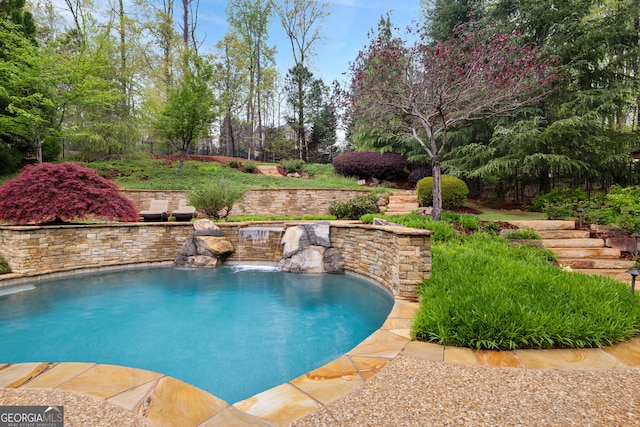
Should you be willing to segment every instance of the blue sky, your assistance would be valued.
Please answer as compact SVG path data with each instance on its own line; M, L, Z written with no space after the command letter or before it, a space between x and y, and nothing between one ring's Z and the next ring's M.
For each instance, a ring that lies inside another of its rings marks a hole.
M330 85L333 80L346 81L348 77L342 74L348 72L349 65L368 41L367 36L371 29L376 29L381 16L390 11L393 24L403 30L399 33L404 35L404 29L414 21L420 19L420 0L333 0L329 9L331 13L325 20L322 30L326 38L315 45L316 54L309 66L314 75L323 79L326 85ZM226 0L201 0L200 5L198 26L205 38L202 48L213 52L216 43L221 39L228 29L225 12ZM276 66L283 76L293 64L290 44L280 25L279 18L274 16L270 26L268 44L277 48Z

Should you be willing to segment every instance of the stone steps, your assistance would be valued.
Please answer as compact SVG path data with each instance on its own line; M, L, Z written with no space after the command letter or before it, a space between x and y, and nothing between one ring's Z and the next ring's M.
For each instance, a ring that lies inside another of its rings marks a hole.
M578 258L574 259L567 258L559 260L561 265L571 267L572 270L577 270L581 271L586 270L609 270L610 272L614 270L626 272L626 271L634 266L636 262L624 259L588 258Z
M550 249L557 254L559 259L568 259L591 258L619 259L621 255L620 250L611 248L595 248L589 247L587 248L571 247L566 248L554 247Z
M621 258L622 252L620 248L609 247L605 240L600 238L591 238L589 230L575 230L575 223L571 221L510 221L510 223L520 228L525 228L534 230L541 236L543 245L557 255L560 266L569 268L573 271L604 276L627 283L631 283L631 277L626 271L635 266L635 262Z
M589 238L555 238L553 239L541 239L542 242L546 248L605 248L605 243L603 239Z
M541 239L583 239L590 238L590 232L586 230L542 230L537 232L537 234L540 235Z
M385 213L387 215L401 215L408 214L417 210L420 209L417 196L411 192L412 193L404 192L392 192L389 197L389 201Z
M587 274L604 276L610 278L626 283L631 284L631 276L623 269L571 269L576 272L581 272Z
M575 221L551 220L529 220L531 221L522 220L520 221L509 221L509 223L520 228L530 229L536 231L546 231L569 230L575 230Z
M261 174L269 176L273 176L282 177L282 176L278 170L278 166L260 165L255 168L261 173Z

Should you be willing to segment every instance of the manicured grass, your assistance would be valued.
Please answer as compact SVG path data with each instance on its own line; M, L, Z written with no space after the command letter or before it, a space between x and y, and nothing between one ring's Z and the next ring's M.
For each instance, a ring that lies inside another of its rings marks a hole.
M543 220L547 219L547 215L545 213L524 211L520 210L504 210L494 209L469 201L464 205L482 212L477 218L481 220L492 221L526 220Z
M222 177L232 181L235 185L242 189L263 188L363 188L358 186L356 180L339 176L333 172L333 167L306 165L306 168L318 173L310 179L264 176L266 175L244 173L221 163L207 162L186 161L184 171L179 171L178 163L166 164L163 160L149 159L125 160L85 163L85 166L95 169L103 176L109 178L125 189L172 190L189 190L204 186L217 181Z
M483 349L552 348L566 348L600 347L629 339L640 332L640 295L631 296L627 285L611 279L564 271L548 263L548 252L521 245L512 248L505 240L481 233L466 237L448 240L432 246L433 264L432 277L420 285L420 308L413 322L412 332L413 338L449 345Z

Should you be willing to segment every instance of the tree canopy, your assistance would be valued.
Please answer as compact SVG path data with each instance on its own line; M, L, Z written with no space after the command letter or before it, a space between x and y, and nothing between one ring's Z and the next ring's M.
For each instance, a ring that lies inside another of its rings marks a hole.
M449 41L429 44L418 41L411 47L395 41L375 40L362 54L363 58L354 65L352 86L353 110L356 126L394 137L403 145L408 141L416 142L427 153L431 163L434 179L433 218L439 220L442 207L441 190L441 158L448 148L447 135L449 130L469 121L509 114L524 106L535 104L547 95L549 85L558 76L550 59L546 59L537 48L519 44L517 34L488 31L470 31L462 27Z

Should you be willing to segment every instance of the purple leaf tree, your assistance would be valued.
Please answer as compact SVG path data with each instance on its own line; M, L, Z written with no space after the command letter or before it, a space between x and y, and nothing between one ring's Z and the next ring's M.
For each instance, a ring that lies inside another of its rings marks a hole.
M114 183L100 176L92 169L69 163L54 164L45 163L37 165L26 166L18 177L4 183L0 188L0 220L19 225L65 222L78 219L95 218L133 222L139 220L139 214L133 202L122 195Z
M358 59L352 66L351 108L353 120L361 127L380 135L415 140L430 158L433 176L433 218L439 220L442 212L441 159L447 148L447 131L468 121L510 114L522 107L540 102L551 91L551 85L558 75L553 59L546 57L536 48L519 44L516 33L504 34L490 30L473 32L460 27L449 41L427 44L422 39L410 46L398 39L377 40L360 53Z

